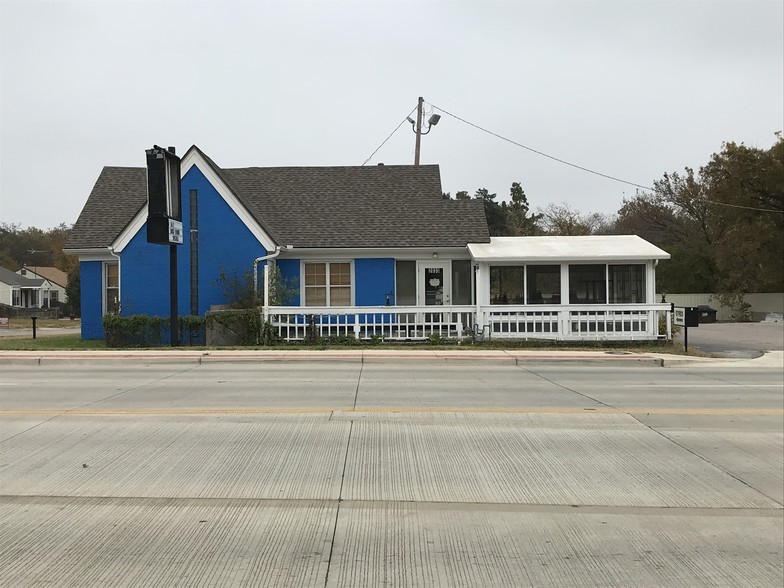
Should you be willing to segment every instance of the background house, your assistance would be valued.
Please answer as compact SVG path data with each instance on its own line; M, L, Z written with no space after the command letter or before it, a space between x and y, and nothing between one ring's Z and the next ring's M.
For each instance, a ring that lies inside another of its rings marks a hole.
M24 266L15 273L28 278L46 280L46 284L41 291L41 304L43 307L52 306L56 306L61 303L67 302L66 290L68 282L68 277L65 272L55 267L47 266Z
M4 306L7 311L5 315L17 314L21 311L29 309L39 309L44 307L44 293L48 294L52 290L53 286L49 281L43 278L31 278L14 272L0 266L0 305Z

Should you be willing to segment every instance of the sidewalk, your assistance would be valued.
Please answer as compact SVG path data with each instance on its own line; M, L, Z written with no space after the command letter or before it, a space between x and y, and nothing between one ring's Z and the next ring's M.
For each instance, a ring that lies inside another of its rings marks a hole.
M189 350L185 349L139 350L124 350L64 351L0 351L0 364L20 363L25 364L64 362L68 363L128 360L146 363L196 363L290 361L332 361L366 363L395 362L490 362L502 365L558 364L637 365L672 367L682 366L723 367L784 368L784 351L771 351L756 359L732 358L712 358L654 353L636 353L623 351L493 350L469 351L416 349L390 350L347 349L343 350Z

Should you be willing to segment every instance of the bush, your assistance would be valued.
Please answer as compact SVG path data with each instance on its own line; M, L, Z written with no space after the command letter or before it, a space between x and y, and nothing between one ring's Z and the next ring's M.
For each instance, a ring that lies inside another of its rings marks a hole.
M169 342L170 328L170 319L155 316L141 315L122 316L114 314L108 314L103 317L103 324L107 347L153 347L160 346L165 342ZM179 337L181 344L201 344L203 340L204 326L204 318L196 316L182 316L178 318Z
M207 314L206 322L207 328L214 333L213 338L227 340L225 344L245 346L258 345L262 332L261 317L258 309L232 309Z

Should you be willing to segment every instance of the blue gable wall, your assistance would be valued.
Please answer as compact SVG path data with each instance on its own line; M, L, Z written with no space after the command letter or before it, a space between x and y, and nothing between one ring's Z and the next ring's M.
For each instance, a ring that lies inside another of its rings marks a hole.
M357 306L381 306L386 304L388 293L390 296L390 304L394 304L394 276L395 266L394 259L388 258L365 259L359 258L354 261L355 283L355 302Z
M268 254L264 248L198 168L193 166L181 181L181 189L183 196L183 220L189 217L184 203L192 188L198 190L199 231L199 314L203 316L212 304L226 304L223 288L216 282L223 270L228 277L235 276L241 277L247 272L252 276L254 259ZM190 227L184 227L185 235L189 235ZM189 286L186 279L185 289L187 294ZM183 310L188 314L188 305Z
M102 323L102 261L81 261L80 266L80 293L81 315L81 333L82 339L100 339L105 338Z
M199 314L203 316L212 304L226 304L225 293L217 281L222 271L228 276L242 276L253 269L253 260L266 254L263 247L210 183L201 171L194 165L181 180L183 232L186 241L178 247L178 310L180 315L190 315L190 190L195 189L198 193L199 239ZM142 314L169 317L169 246L146 243L146 223L121 253L121 306L123 315Z
M147 243L147 228L146 223L121 253L120 271L121 275L121 314L125 316L139 314L154 316L170 317L169 289L170 291L169 246ZM187 296L187 289L188 265L187 248L183 245L178 247L178 305L180 314L188 314L187 305L183 306L183 295Z

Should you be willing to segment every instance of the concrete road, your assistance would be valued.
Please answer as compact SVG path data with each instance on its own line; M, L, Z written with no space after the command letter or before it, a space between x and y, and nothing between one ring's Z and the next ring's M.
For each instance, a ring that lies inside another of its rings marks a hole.
M418 360L408 358L236 361L150 363L146 360L50 361L35 365L0 360L0 586L564 586L781 586L784 575L784 389L780 352L762 360L659 367L643 362L628 364Z

